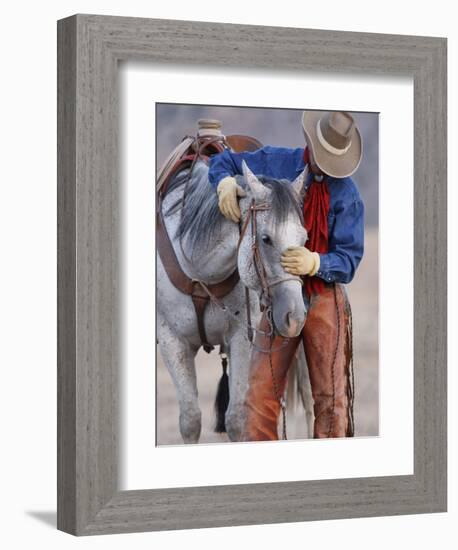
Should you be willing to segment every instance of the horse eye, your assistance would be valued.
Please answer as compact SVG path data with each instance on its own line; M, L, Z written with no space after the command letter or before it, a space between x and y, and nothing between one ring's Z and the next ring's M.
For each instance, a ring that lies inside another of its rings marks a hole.
M273 244L271 239L269 235L263 234L261 238L263 243L268 245L272 245Z

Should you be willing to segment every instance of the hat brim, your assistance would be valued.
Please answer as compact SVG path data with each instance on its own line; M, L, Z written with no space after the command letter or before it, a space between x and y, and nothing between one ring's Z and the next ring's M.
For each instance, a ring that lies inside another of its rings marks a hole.
M306 141L311 149L315 161L318 167L326 174L333 177L340 178L351 176L358 168L362 158L362 140L361 135L357 127L349 149L343 155L336 155L330 152L321 145L317 135L317 123L328 111L304 111L302 119L302 126Z

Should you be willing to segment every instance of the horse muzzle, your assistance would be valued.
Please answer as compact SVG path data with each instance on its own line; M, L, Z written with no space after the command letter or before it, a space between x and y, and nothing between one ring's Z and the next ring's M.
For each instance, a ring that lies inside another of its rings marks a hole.
M292 282L293 284L286 283L278 286L272 290L272 316L276 331L281 336L290 338L298 336L301 332L305 321L305 307L300 286Z

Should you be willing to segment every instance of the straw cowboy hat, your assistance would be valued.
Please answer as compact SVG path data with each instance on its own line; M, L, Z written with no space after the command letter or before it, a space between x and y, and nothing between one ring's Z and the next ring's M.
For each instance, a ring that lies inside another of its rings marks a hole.
M352 175L357 169L362 157L362 142L361 135L352 116L348 112L304 111L302 119L302 126L308 146L311 148L315 162L322 171L332 177L341 178Z

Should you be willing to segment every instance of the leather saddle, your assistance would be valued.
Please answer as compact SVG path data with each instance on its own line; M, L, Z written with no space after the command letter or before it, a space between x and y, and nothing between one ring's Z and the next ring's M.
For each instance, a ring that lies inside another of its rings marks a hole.
M235 152L253 151L263 146L256 138L242 135L232 135L230 136L217 136L202 138L194 138L187 135L169 156L159 172L157 179L157 185L156 242L159 255L169 278L173 285L181 292L191 297L195 309L200 340L204 350L208 353L215 348L208 341L205 329L204 318L205 311L210 299L210 294L216 298L221 299L231 292L239 281L239 275L237 269L223 281L215 284L203 286L200 281L194 280L187 276L181 268L165 226L162 210L162 199L166 191L168 183L175 174L188 167L192 168L197 160L201 159L207 162L209 157L228 148ZM247 297L247 311L249 311L248 295Z

